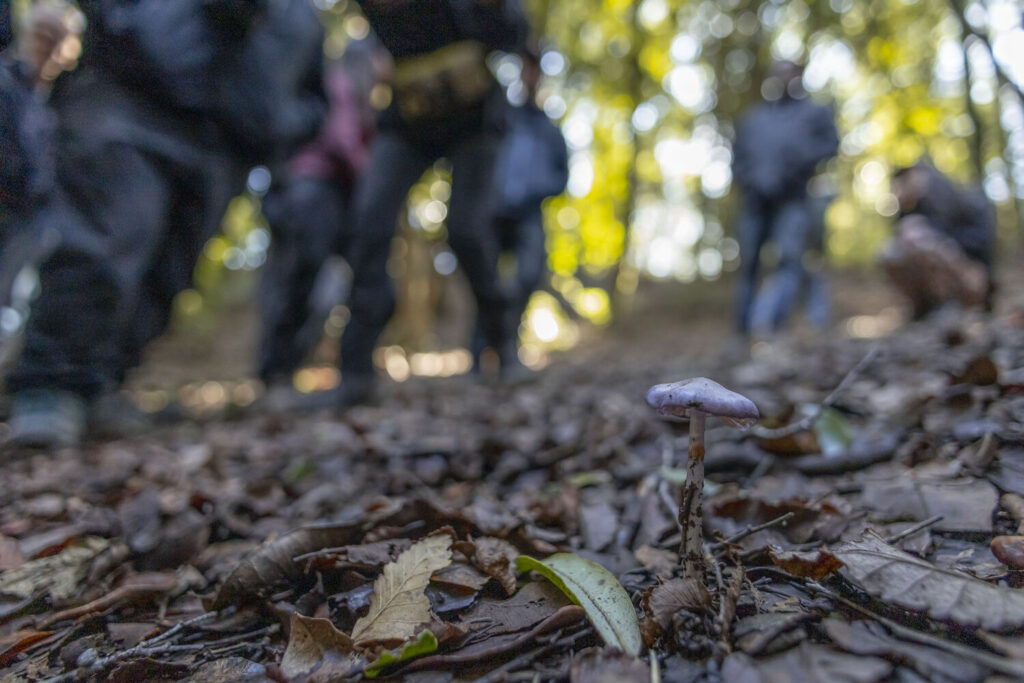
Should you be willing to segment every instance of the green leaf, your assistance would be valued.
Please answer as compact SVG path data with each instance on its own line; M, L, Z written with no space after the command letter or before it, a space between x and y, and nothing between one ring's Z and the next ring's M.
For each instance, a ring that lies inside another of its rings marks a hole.
M599 564L573 554L559 553L540 561L528 556L518 556L515 563L520 571L536 571L552 582L575 603L583 607L588 617L606 644L637 656L642 646L642 639L636 612L626 592L613 574Z
M428 629L423 631L414 639L406 643L399 651L384 651L377 660L368 665L364 672L368 678L373 678L379 675L383 669L391 665L409 660L416 657L435 651L438 647L438 641L433 633Z
M852 440L849 430L843 417L837 410L827 407L814 422L814 429L817 440L822 453L826 458L836 457L846 452L850 445Z

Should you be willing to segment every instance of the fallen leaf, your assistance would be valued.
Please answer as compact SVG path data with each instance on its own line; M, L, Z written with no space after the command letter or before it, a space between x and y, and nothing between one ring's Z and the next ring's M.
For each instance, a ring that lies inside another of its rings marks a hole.
M458 561L435 573L431 578L431 582L444 586L452 590L467 593L474 593L482 588L492 578L474 567Z
M375 678L386 668L392 665L410 660L417 657L433 652L438 649L438 640L429 629L423 631L414 639L409 641L398 651L383 651L379 658L367 666L364 672L368 678Z
M495 635L525 630L531 628L570 603L570 599L551 582L527 582L517 593L507 600L501 600L485 597L469 612L464 616L461 623L467 628L472 624L484 623L491 625L487 633Z
M882 514L889 520L910 520L921 521L941 514L943 518L931 528L936 530L966 532L991 533L993 513L998 505L999 495L995 487L988 482L980 479L963 478L945 481L928 481L913 476L909 477L894 477L866 482L863 494L863 501L869 508Z
M663 631L667 629L674 615L681 610L697 612L707 609L711 603L711 598L706 588L700 583L692 579L675 578L656 586L644 600L644 606L654 620Z
M20 551L18 542L14 539L0 534L0 571L15 569L20 566L25 562L25 557Z
M570 670L570 683L648 683L652 680L650 667L642 661L619 650L608 648L589 648L573 658Z
M540 561L528 556L519 556L515 562L520 571L536 571L563 590L570 599L583 607L588 617L607 645L618 648L633 655L638 654L643 644L636 612L628 596L614 575L600 565L573 554L559 553Z
M336 629L329 619L307 617L293 612L291 619L289 642L282 658L280 667L283 673L290 678L310 672L330 651L348 655L353 651L353 642L351 638Z
M676 566L678 566L678 557L677 553L647 545L643 545L634 551L634 555L643 567L655 575L663 578L671 575Z
M218 610L231 606L240 606L269 594L280 587L302 576L301 566L292 558L325 548L344 546L351 541L361 525L357 523L345 523L302 528L289 533L248 553L221 586L214 598L207 607L211 610Z
M385 566L381 575L374 583L374 590L369 613L357 621L353 629L352 639L362 646L373 643L397 645L414 635L418 626L430 621L430 603L424 592L432 573L447 566L451 561L451 538L447 533L423 539L398 556L395 561Z
M845 570L851 580L874 597L909 610L923 612L936 619L952 621L963 626L980 626L987 629L999 631L1024 625L1024 593L981 581L961 572L942 569L889 545L875 533L867 531L861 540L839 544L831 551L845 566Z
M472 541L474 548L472 561L479 569L489 576L497 580L507 595L512 596L516 591L517 584L516 580L515 563L518 553L512 544L501 539L490 537L482 537Z
M823 680L832 683L871 683L887 680L892 670L892 665L879 658L838 653L823 645L804 642L782 654L756 660L743 653L734 653L728 656L723 663L721 671L722 680L740 683L815 683Z
M240 657L234 656L207 662L198 667L191 676L191 680L206 683L236 683L250 681L254 683L260 683L267 680L266 669L262 664Z
M843 650L856 655L874 655L905 663L929 681L981 681L986 673L976 665L960 656L920 644L905 642L888 636L877 622L857 622L852 624L833 617L824 620L822 625L829 637Z
M0 594L6 594L23 598L27 598L41 591L48 591L55 600L67 600L78 592L79 584L85 579L92 561L111 544L106 539L89 536L74 542L57 554L27 562L15 569L0 573Z
M613 542L619 527L618 515L613 507L607 503L582 506L579 513L579 525L585 548L595 551L603 550Z
M48 638L53 635L54 631L21 630L0 637L0 668L9 666L16 656L33 645Z
M769 549L769 555L773 563L788 573L794 576L819 580L840 569L843 565L834 555L824 548L805 552L795 551L786 551L772 545Z

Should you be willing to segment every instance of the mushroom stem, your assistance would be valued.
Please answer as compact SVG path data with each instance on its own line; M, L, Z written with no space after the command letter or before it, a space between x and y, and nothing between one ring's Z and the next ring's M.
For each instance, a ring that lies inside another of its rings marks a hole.
M702 539L702 497L704 482L704 462L705 452L704 437L706 413L695 409L690 415L689 434L688 467L687 478L682 492L679 513L679 523L682 529L682 537L679 554L684 566L684 574L686 578L694 579L703 583L705 576L705 562Z

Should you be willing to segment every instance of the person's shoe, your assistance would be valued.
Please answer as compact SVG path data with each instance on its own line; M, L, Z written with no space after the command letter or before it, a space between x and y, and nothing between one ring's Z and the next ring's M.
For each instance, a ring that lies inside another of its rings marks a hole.
M303 412L309 412L327 409L342 409L371 402L373 395L375 379L372 374L352 374L343 376L341 383L338 387L301 396L296 403L296 410Z
M536 373L522 362L518 355L518 347L514 344L508 344L499 355L499 378L502 382L514 385L534 377Z
M90 406L88 425L91 434L105 438L127 438L137 436L146 432L152 427L152 421L150 417L122 393L116 391L103 394Z
M9 424L11 431L6 445L17 448L52 449L78 446L85 432L87 419L87 403L80 395L68 391L49 389L32 389L19 392L14 396Z

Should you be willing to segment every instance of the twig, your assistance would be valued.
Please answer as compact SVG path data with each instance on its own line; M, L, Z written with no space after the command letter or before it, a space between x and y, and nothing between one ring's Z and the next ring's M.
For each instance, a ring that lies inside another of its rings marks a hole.
M760 525L749 527L721 541L711 545L712 550L717 550L738 542L758 532L784 523L794 516L794 512L787 512L781 516Z
M142 601L174 589L177 579L169 586L167 581L150 583L143 582L136 584L124 585L97 599L81 605L57 612L39 622L36 628L44 630L51 625L66 620L74 620L86 615L94 613L100 613L117 606L124 602Z
M147 640L139 644L145 647L151 647L159 643L167 640L173 637L185 628L210 619L217 615L219 612L207 612L177 623L167 631L152 638Z
M1017 662L971 648L953 641L932 636L901 625L887 618L881 616L825 588L817 582L809 581L804 585L813 591L837 601L859 613L882 624L899 636L911 641L926 645L964 657L1000 673L1019 679L1024 679L1024 662Z
M504 679L504 675L529 665L541 657L555 650L574 645L576 641L593 632L587 627L575 633L561 638L561 630L556 634L549 643L537 649L525 653L513 659L478 679L476 683L493 683Z
M756 424L751 428L750 433L758 438L767 439L778 439L793 435L809 429L826 408L831 407L854 380L875 358L881 348L875 345L868 352L847 374L826 398L814 407L810 413L798 421L787 426L775 429L768 429Z
M177 644L164 643L156 646L149 646L139 645L103 658L97 659L90 663L74 670L43 681L43 683L60 683L73 680L80 676L85 677L101 671L121 661L135 657L148 657L179 652L194 652L217 647L241 641L257 638L274 633L280 628L277 624L256 630L231 636L209 643Z
M905 530L899 533L884 539L886 543L894 544L927 528L935 524L944 519L943 515L939 514L932 517L912 526Z

